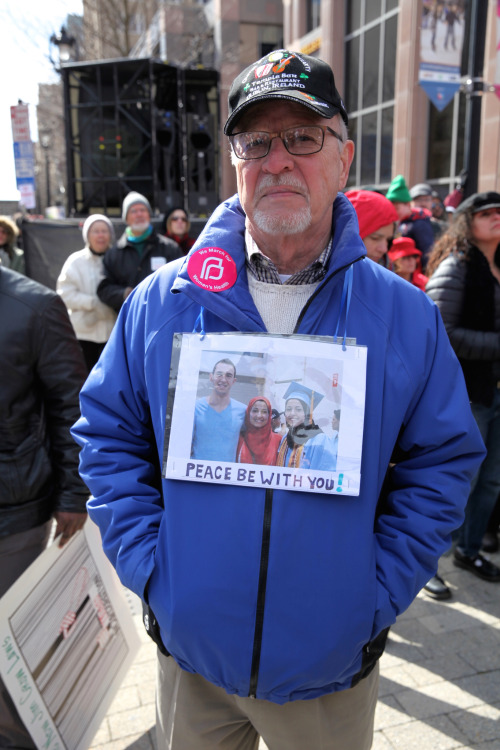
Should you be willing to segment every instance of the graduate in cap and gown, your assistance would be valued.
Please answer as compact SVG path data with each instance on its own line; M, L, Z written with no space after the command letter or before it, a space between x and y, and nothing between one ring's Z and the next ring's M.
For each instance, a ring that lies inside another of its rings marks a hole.
M281 441L278 452L277 466L301 467L304 447L310 439L322 433L321 429L313 421L313 409L322 400L323 395L293 380L284 395L285 403L284 414L288 431Z
M284 396L285 400L285 408L284 412L288 430L281 442L278 452L277 465L298 468L307 468L315 470L335 471L337 461L338 431L334 430L332 437L325 434L314 421L313 414L314 408L319 405L325 395L294 381L289 386ZM334 420L337 426L337 418L334 411Z

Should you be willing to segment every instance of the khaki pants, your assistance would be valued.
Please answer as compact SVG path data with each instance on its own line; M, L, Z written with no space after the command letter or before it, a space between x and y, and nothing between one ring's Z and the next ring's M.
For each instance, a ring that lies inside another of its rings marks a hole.
M257 750L260 735L270 750L369 750L372 744L374 715L377 700L379 667L378 663L370 675L353 688L309 700L295 701L282 705L228 694L221 688L210 683L200 676L183 671L173 659L158 653L157 716L157 750Z

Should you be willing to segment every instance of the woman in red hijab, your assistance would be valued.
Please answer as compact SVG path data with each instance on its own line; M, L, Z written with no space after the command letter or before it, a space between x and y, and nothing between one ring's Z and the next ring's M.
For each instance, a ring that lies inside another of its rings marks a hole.
M272 432L272 411L270 402L262 396L258 396L251 399L248 405L242 430L237 449L236 462L241 463L268 465L275 465L276 461L278 448L282 435Z

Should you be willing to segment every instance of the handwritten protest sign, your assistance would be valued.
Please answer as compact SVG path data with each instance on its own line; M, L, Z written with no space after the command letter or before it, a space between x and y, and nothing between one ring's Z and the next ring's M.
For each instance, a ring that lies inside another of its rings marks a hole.
M33 563L1 599L0 633L0 673L13 701L35 744L41 750L83 750L88 747L136 653L140 642L120 582L103 553L99 531L89 519L83 530L77 534L61 550L54 543Z

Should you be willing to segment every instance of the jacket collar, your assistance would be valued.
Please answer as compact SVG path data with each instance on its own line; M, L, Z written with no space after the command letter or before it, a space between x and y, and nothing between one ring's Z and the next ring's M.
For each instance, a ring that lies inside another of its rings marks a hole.
M173 293L184 292L195 302L229 320L241 330L264 330L262 322L249 293L246 275L245 232L245 216L237 194L220 205L212 215L189 253L184 260L172 288ZM333 233L333 246L327 266L327 275L321 284L325 284L328 278L366 255L366 251L359 234L358 224L355 210L350 202L344 195L339 193L333 205L332 229ZM190 260L197 251L209 247L220 248L230 255L235 264L237 277L236 283L230 288L221 292L210 292L196 285L189 276L188 269ZM240 310L241 314L235 320L235 308Z

